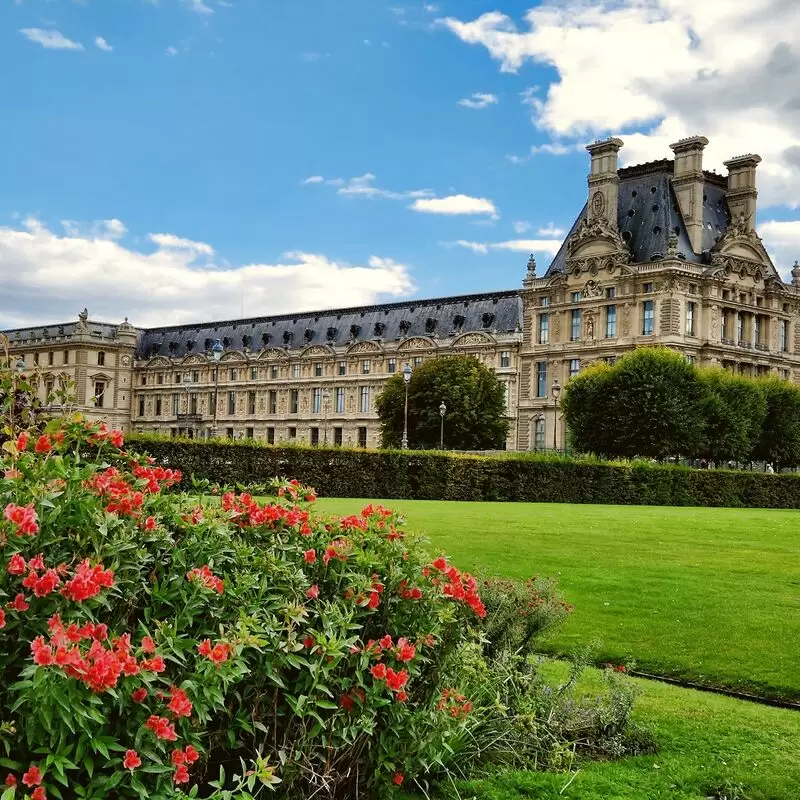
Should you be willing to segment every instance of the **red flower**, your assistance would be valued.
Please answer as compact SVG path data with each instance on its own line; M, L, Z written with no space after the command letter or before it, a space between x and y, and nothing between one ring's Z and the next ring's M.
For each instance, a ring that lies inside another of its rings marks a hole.
M422 591L417 587L415 587L410 590L410 599L417 600L421 599L422 595Z
M17 780L15 776L11 773L9 773L6 778L4 783L7 787L16 786L17 784Z
M152 530L156 528L156 521L153 516L149 516L145 521L144 528L146 530Z
M35 447L35 452L39 453L44 454L48 453L52 448L49 439L47 435L41 435L37 441Z
M180 764L176 769L174 775L174 781L179 784L183 783L187 783L189 780L189 774L188 769L185 764Z
M404 669L397 672L390 668L388 668L386 672L386 681L389 688L394 691L398 691L406 685L409 676L408 671Z
M314 638L310 636L307 636L303 641L303 646L307 648L310 648L314 646L315 642Z
M26 565L24 558L19 553L15 553L9 561L7 568L7 572L12 575L20 575L25 573Z
M393 783L398 786L402 785L404 778L403 774L400 772L396 772L393 777L392 780Z
M210 589L219 594L224 593L224 581L213 574L207 564L200 568L194 568L187 573L187 579L191 581L200 583L205 588Z
M342 694L339 701L340 707L349 712L353 710L354 704L353 698L348 694Z
M306 563L315 563L316 559L316 552L314 549L310 549L304 552L304 559Z
M47 795L44 787L39 786L32 792L31 796L31 800L47 800Z
M25 597L22 593L18 593L15 597L14 600L8 603L7 607L15 610L21 612L27 611L30 607L29 603L27 602Z
M385 665L380 662L371 668L371 673L373 677L377 680L384 680L387 675L387 669Z
M155 715L151 715L144 725L155 734L157 738L172 741L177 741L177 735L174 726L168 719Z
M10 503L4 508L4 518L17 527L17 532L21 535L35 535L39 530L37 514L32 503L27 506L20 506Z
M190 764L194 763L200 758L198 751L191 745L187 745L184 752L185 756L186 762Z
M197 649L199 654L206 657L210 656L212 649L210 639L206 639L197 645Z
M442 571L446 570L448 565L446 560L444 557L440 557L432 562L432 566L438 570Z
M122 431L118 430L112 430L108 436L109 440L114 446L118 448L122 448L124 444L124 435Z
M171 763L176 766L185 763L186 759L184 752L180 749L174 749L171 754Z
M183 716L187 717L191 716L193 705L184 691L174 686L171 691L171 699L168 707L173 713L176 718Z
M380 647L384 649L388 649L392 647L392 637L388 634L379 640Z
M26 431L22 431L19 436L16 443L16 448L19 453L27 449L29 439L29 435Z
M407 701L408 697L407 693L403 689L395 694L395 699L399 702L403 703Z
M57 572L53 569L48 569L45 574L33 582L33 587L34 594L38 597L44 597L52 593L60 585L61 581Z
M27 771L23 775L22 780L23 784L29 787L40 785L43 778L40 769L36 765L31 765Z
M69 599L79 602L92 598L99 594L102 588L111 588L114 584L114 571L103 569L102 565L91 566L89 560L86 559L79 564L74 577L64 585L62 594Z
M213 648L208 656L210 660L218 666L229 658L231 647L225 643L218 643Z
M164 660L160 655L156 655L151 659L143 659L140 665L142 670L147 671L151 671L157 673L163 672L166 668Z
M142 762L135 749L130 749L126 751L122 766L126 769L133 770L139 767Z
M143 636L141 644L141 648L142 652L149 654L154 653L156 648L154 642L152 638L148 636Z
M366 606L371 609L377 609L380 603L380 594L376 591L372 591L369 596L369 600Z
M413 659L416 654L416 649L414 645L408 642L406 638L400 638L397 643L397 651L396 655L397 659L403 662L407 662Z
M131 699L136 703L143 703L147 696L147 690L145 687L141 687L131 692Z
M307 598L312 599L316 599L319 595L319 589L318 585L314 584L307 590L306 594Z
M52 648L47 645L43 636L37 636L31 644L31 648L34 663L38 666L47 666L53 663L54 660Z
M1 629L6 626L5 611L1 609L0 609L0 629Z

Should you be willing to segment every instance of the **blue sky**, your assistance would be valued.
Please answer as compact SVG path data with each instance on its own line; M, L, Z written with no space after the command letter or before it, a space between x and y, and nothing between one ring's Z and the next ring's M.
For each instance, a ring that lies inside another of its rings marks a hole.
M698 70L715 68L740 87L742 74L771 71L797 87L793 43L783 56L774 49L798 16L791 2L749 32L759 45L738 58L723 58L722 36L733 37L743 21L720 3L714 24L687 0L596 4L457 0L427 3L371 0L6 0L0 7L0 86L4 100L0 133L0 276L11 289L0 302L0 326L67 319L86 304L96 319L128 316L139 325L250 314L517 287L531 248L543 266L586 199L587 141L613 133L626 140L623 156L634 162L669 156L668 142L699 132L711 138L710 166L747 149L762 153L761 231L785 274L795 248L800 256L800 122L752 91L726 103L712 86L715 108L697 87ZM644 62L655 46L680 63L689 55L699 63L663 75ZM781 0L754 0L749 5L773 6ZM626 59L633 77L618 77Z

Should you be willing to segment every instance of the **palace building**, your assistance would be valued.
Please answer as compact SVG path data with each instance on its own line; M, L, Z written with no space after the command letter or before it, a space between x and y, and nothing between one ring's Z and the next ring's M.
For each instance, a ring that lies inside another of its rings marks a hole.
M755 230L757 155L741 156L726 162L727 177L703 169L704 137L692 137L671 145L675 158L619 169L617 156L624 143L615 138L589 145L591 164L585 204L555 257L541 276L532 255L521 289L344 309L146 329L90 321L85 310L76 322L6 331L13 357L36 369L43 399L56 386L74 383L75 405L87 415L130 430L197 437L219 436L365 447L377 447L381 436L373 402L388 377L410 364L451 353L470 354L494 369L505 388L510 425L507 449L530 450L564 446L565 435L555 401L561 385L599 359L610 361L639 346L667 345L702 366L720 366L750 376L773 374L800 384L800 265L794 264L791 285L783 282Z

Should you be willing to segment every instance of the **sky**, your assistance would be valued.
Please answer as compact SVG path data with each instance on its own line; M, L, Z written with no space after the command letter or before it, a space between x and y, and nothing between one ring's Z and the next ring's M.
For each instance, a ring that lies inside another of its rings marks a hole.
M544 270L586 199L587 143L613 134L623 138L622 166L671 156L669 143L698 133L710 138L704 165L724 173L723 160L747 152L760 153L758 229L784 278L800 252L800 5L790 0L561 0L543 3L467 0L0 0L0 328L69 321L86 306L92 319L152 326L518 288L531 251Z

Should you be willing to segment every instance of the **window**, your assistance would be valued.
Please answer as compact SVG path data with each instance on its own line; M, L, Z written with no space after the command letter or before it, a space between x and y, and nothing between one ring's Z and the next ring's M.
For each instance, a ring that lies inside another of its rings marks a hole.
M581 331L581 313L580 309L573 309L571 312L571 326L570 341L577 341L580 339Z
M298 363L293 365L293 378L297 379L301 377L301 365Z
M335 427L333 433L334 431L334 446L342 446L343 440L343 427Z
M259 376L258 373L258 367L256 366L252 366L250 370L250 376L251 380L257 380Z
M105 364L105 352L103 351L98 351L97 356L97 362L98 366L104 366Z
M162 399L160 396L155 398L155 416L161 417L162 413Z
M359 447L363 448L367 447L367 427L358 427L358 443Z
M54 365L54 353L55 352L52 351L48 352L48 365L50 366Z
M268 427L266 433L266 439L267 443L271 445L275 443L275 427Z
M614 299L616 296L616 288L614 287L607 287L605 291L605 297L608 299Z
M371 361L368 359L364 359L362 362L362 371L361 369L362 374L370 374L371 368Z
M40 353L36 352L33 355L33 362L35 366L39 366L39 354Z
M256 391L248 391L248 415L255 415L256 411Z
M45 392L46 400L48 401L54 391L54 382L51 378L45 381Z
M544 450L545 446L545 419L542 415L534 419L534 450Z
M338 376L342 376L346 375L346 366L347 366L345 361L342 361L338 362Z
M176 384L180 384L181 382L181 373L176 373L174 376L174 383Z
M273 415L277 413L277 390L270 390L268 394L268 413Z
M693 302L687 302L686 309L686 336L695 336L695 310L696 304Z
M370 411L370 387L361 387L360 392L359 408L359 412L365 413Z
M788 320L780 320L780 349L783 353L788 351Z
M616 338L616 328L617 310L616 305L610 305L606 307L606 323L605 338Z
M391 358L389 359L388 360L388 373L393 375L396 371L396 366L397 366L395 358Z
M251 439L255 438L254 437L254 428L252 427L247 427L245 430L245 434L246 438Z
M142 418L145 414L145 397L141 395L138 399L138 416Z
M654 329L654 304L653 300L643 301L642 335L653 335Z
M291 439L295 439L297 435L297 431L296 427L293 426L288 428L288 437Z
M644 284L643 285L643 292L646 293L652 293L653 289L653 284L649 282Z
M694 364L696 359L695 355L687 354L686 357L686 361L691 364Z
M236 391L228 391L228 415L234 415L236 412Z
M548 344L549 340L549 314L545 313L538 316L538 333L537 340L539 344Z
M417 367L421 366L424 360L425 359L421 356L414 357L412 366Z
M63 364L65 365L69 364L69 350L64 350L63 353ZM144 384L144 379L143 382Z
M146 374L141 374L140 379L140 385L146 385L147 381L147 378Z
M310 444L313 446L319 446L319 427L312 427L310 430Z
M571 294L571 302L574 303L578 303L580 300L580 292L578 291L573 291Z
M225 436L229 439L233 439L234 437L234 428L230 427L227 427L226 430Z
M273 364L270 368L270 376L272 380L277 379L279 375L278 366Z
M536 367L536 397L547 397L547 362L537 362Z
M761 342L761 315L755 315L753 319L753 344L758 346Z
M233 381L237 381L238 379L238 369L236 368L230 368L230 380Z
M318 387L313 389L312 404L312 413L319 414L321 409L322 390Z
M298 409L299 391L296 389L292 389L290 392L290 414L298 414Z
M98 409L104 407L104 395L106 387L105 383L101 381L96 381L94 384L94 391L95 405Z
M540 307L544 308L549 307L549 297L541 297L540 300Z
M323 374L323 366L322 362L316 362L314 365L314 373L315 377L321 377Z
M180 396L177 392L172 395L172 416L177 416L179 412Z
M500 357L500 368L508 368L510 365L510 351L502 351Z
M742 342L744 338L744 319L742 314L737 312L736 319L736 338L737 342Z
M580 359L571 359L569 363L569 377L571 378L576 376L580 371Z
M344 413L345 409L345 392L344 388L339 387L336 391L336 413L340 414Z
M157 377L157 384L162 385L164 380L164 376L163 373L158 373L156 377Z

